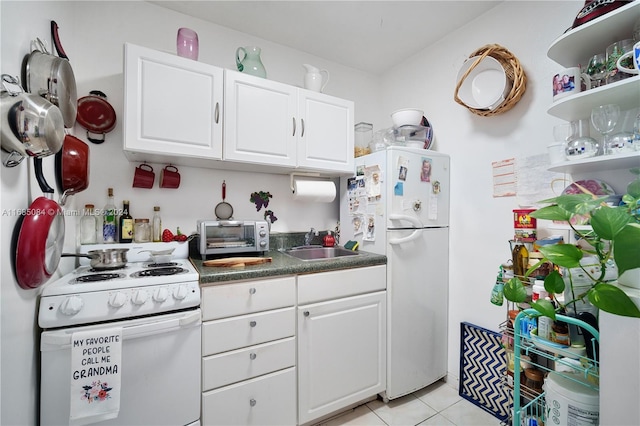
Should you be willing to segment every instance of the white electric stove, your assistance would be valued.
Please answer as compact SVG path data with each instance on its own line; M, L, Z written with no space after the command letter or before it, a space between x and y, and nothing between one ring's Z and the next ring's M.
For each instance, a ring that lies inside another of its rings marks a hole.
M109 244L81 246L79 252L128 247L126 267L112 270L92 270L89 258L80 258L80 266L58 280L45 284L39 304L39 324L43 330L41 335L41 425L92 424L99 421L101 425L153 424L153 425L200 425L201 335L199 274L188 258L188 243ZM117 376L104 376L102 382L90 375L112 370L99 370L98 367L111 358L78 353L78 343L83 341L77 336L90 336L99 339L104 333L115 333L121 337L121 344L118 345ZM175 249L169 262L158 264L152 262L149 252ZM85 390L106 385L104 377L109 377L109 392L104 394L104 399ZM116 406L105 413L101 412L108 402ZM82 358L74 365L74 356ZM111 390L113 381L118 384Z

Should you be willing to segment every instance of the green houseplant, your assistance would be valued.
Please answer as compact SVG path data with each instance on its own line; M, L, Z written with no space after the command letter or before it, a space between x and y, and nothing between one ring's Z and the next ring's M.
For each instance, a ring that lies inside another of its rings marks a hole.
M556 309L561 309L573 302L586 298L599 309L617 315L640 318L640 310L623 290L604 281L606 263L613 259L620 273L640 267L640 169L634 169L630 171L638 176L629 184L620 206L611 207L604 202L605 198L595 196L585 188L580 187L582 194L563 195L541 202L549 205L533 212L532 216L539 219L567 221L576 234L589 244L590 248L583 248L570 244L561 244L539 247L544 258L525 273L526 278L542 263L548 261L569 271L567 279L571 287L574 299L556 308L549 300L540 300L532 302L531 306L543 315L555 319ZM527 295L526 288L517 276L507 282L504 287L504 295L507 300L517 303L525 302ZM570 271L574 268L581 268L593 282L587 291L580 294L573 293L573 283ZM551 294L562 294L565 289L565 281L558 271L553 271L544 279L544 287ZM576 215L590 215L591 230L586 231L577 229L571 223L571 218ZM600 268L597 274L587 271L579 261L586 255L597 257Z

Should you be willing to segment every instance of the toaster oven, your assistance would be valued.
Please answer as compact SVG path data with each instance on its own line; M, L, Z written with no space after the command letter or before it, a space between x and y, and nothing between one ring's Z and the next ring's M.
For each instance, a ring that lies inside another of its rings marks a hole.
M249 253L264 252L269 250L269 228L266 221L211 220L199 220L197 224L199 235L199 250L203 259L208 256L221 255L235 253Z

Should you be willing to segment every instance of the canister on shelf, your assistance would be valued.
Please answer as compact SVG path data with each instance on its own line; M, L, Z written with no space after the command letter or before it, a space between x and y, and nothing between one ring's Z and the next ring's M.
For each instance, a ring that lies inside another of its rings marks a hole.
M530 215L536 210L534 209L513 209L514 221L514 238L517 239L528 242L532 242L536 240L537 220Z
M137 243L151 242L151 228L148 217L142 219L135 219L134 232L134 241Z
M542 387L544 380L544 374L542 370L535 368L527 368L524 370L525 380L524 385L533 391L538 394L542 393Z

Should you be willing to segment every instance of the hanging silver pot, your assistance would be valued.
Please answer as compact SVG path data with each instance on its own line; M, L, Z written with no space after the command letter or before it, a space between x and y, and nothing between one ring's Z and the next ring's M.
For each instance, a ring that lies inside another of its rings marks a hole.
M25 72L26 88L29 93L40 95L58 107L62 113L65 127L70 128L75 124L77 112L77 90L75 78L70 62L66 59L49 54L41 40L38 39L32 43L32 52L28 55ZM34 49L34 43L38 45Z
M0 119L0 137L2 149L12 156L14 163L9 164L5 161L5 166L13 166L20 163L21 159L28 156L40 158L57 153L62 147L65 135L63 117L58 107L42 97L22 91L18 79L9 75L3 74L2 79L3 90L0 94L0 108L1 112Z

